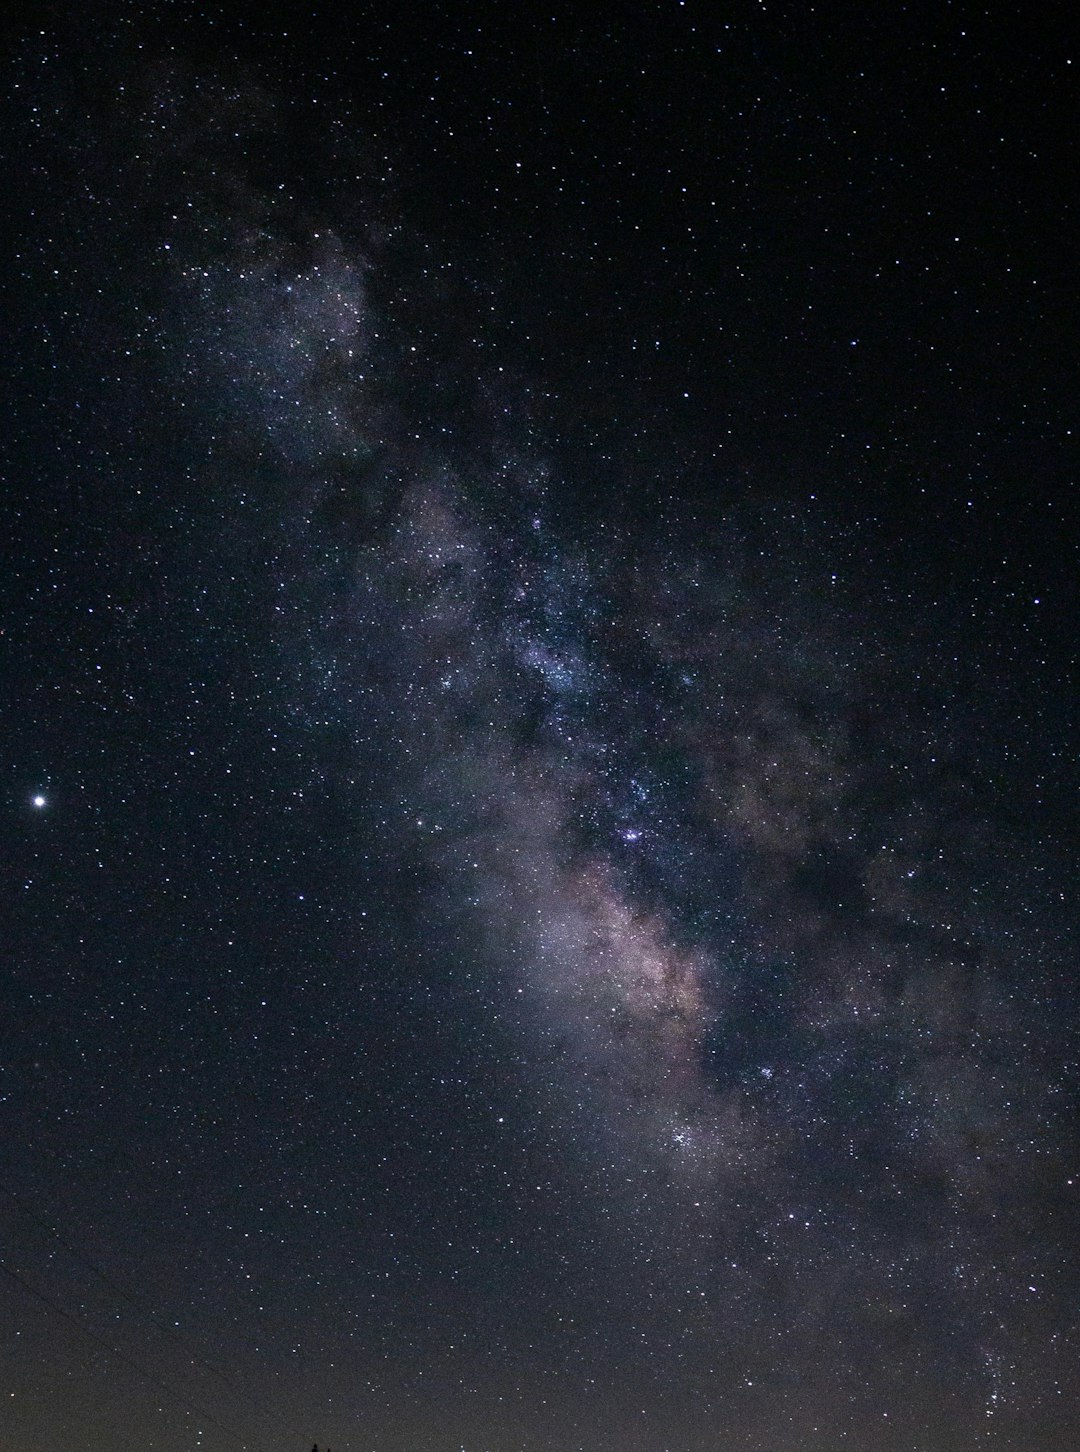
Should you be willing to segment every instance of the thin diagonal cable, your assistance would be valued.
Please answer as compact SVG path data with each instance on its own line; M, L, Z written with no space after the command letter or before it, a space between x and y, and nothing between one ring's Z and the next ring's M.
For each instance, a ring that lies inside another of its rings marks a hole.
M14 1281L27 1293L73 1325L85 1336L109 1352L124 1364L155 1386L168 1397L197 1415L245 1449L254 1445L238 1433L221 1422L211 1413L184 1394L176 1391L163 1379L140 1365L128 1355L89 1328L78 1318L33 1286L9 1266L0 1260L0 1270Z
M193 1338L146 1307L124 1289L84 1253L70 1243L50 1222L42 1213L31 1206L26 1197L0 1181L0 1191L11 1199L22 1213L46 1230L73 1258L92 1272L118 1297L157 1329L187 1343L190 1348L194 1347ZM265 1410L259 1400L231 1377L196 1352L193 1356L193 1361L216 1377L232 1392L246 1401L261 1414ZM304 1434L282 1423L285 1431L302 1442Z

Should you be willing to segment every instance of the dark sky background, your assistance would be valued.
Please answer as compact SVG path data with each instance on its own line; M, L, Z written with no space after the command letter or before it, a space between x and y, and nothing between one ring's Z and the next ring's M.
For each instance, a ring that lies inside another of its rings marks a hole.
M27 1452L440 1452L1053 1452L1075 1446L1080 1397L1076 830L1075 89L1063 7L644 4L145 5L113 2L7 11L0 134L5 245L0 738L4 858L0 1030L0 1446Z

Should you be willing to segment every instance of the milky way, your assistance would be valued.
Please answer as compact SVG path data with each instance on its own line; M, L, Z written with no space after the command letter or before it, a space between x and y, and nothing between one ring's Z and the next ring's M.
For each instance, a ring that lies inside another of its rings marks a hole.
M319 1384L342 1446L360 1421L387 1447L451 1447L431 1407L445 1408L452 1436L533 1449L731 1449L1052 1447L1078 1348L1068 1280L1076 1145L1072 1054L1060 1030L1069 1010L1065 851L1012 785L1026 755L1017 658L970 629L971 605L871 517L812 487L755 493L718 469L704 495L661 427L643 444L612 396L606 451L585 428L572 440L537 349L481 346L484 318L506 308L497 277L428 232L394 191L393 166L338 119L323 125L309 193L276 179L289 106L246 74L232 85L169 66L143 70L127 116L135 137L76 130L101 190L138 236L139 357L159 412L141 421L167 482L171 547L151 604L116 607L116 718L141 698L136 645L181 616L202 660L178 751L197 766L215 751L250 792L288 795L267 839L306 810L338 813L313 850L214 851L173 926L155 926L171 878L113 891L150 925L152 996L182 991L201 941L192 919L210 882L223 903L206 937L234 949L233 902L250 902L250 966L217 968L191 997L236 1027L189 1072L177 1027L155 1073L236 1073L230 1091L166 1090L146 1164L181 1177L192 1144L224 1145L209 1173L228 1234L279 1222L259 1275L259 1347L288 1367L294 1320L326 1329ZM267 749L203 746L197 704L207 692L234 703L265 714ZM194 862L207 813L177 807L170 776L123 842L152 825L150 860L175 812ZM64 818L63 771L35 771L19 798L48 826ZM230 1240L214 1263L224 1285L253 1274ZM258 919L308 911L279 952ZM191 1304L213 1302L212 1274L191 1270ZM302 1291L272 1289L290 1256ZM498 1412L474 1410L485 1385Z
M865 594L866 566L842 582L827 562L845 551L829 518L731 518L710 542L686 543L677 524L634 534L596 521L573 533L559 518L560 479L529 423L527 396L481 402L466 451L438 444L456 421L438 410L438 368L424 380L422 427L397 400L394 376L425 343L381 319L364 282L377 261L352 258L326 222L315 222L301 269L268 232L217 271L196 276L212 390L232 387L227 418L249 448L297 477L278 567L294 676L284 705L333 717L360 742L381 741L402 832L419 838L442 896L467 912L481 994L510 1033L535 1114L576 1165L570 1178L617 1239L636 1237L660 1260L689 1254L714 1296L777 1273L799 1285L801 1322L834 1315L914 1324L921 1303L946 1303L979 1365L1007 1360L1019 1280L1047 1294L1053 1271L1031 1246L1003 1276L970 1276L1003 1216L1017 1220L1058 1155L1063 1131L1052 1075L1032 1089L1032 1066L1047 1055L1039 992L1039 949L1017 925L1033 893L1032 846L988 819L957 764L945 661L929 659L900 602ZM728 1257L749 1226L759 1249ZM919 1213L907 1216L910 1185L919 1185Z

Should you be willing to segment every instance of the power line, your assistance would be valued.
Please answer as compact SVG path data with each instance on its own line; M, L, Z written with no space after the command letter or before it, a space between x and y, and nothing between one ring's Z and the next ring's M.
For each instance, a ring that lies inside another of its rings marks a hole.
M0 1260L0 1270L14 1281L29 1295L72 1324L86 1337L109 1352L124 1364L155 1386L168 1397L190 1410L245 1449L252 1445L239 1433L226 1426L211 1413L187 1396L176 1391L160 1377L141 1366L131 1357L89 1328L77 1317L26 1281L20 1274Z
M80 1250L74 1246L40 1213L32 1208L23 1196L0 1182L0 1191L10 1197L16 1204L20 1212L48 1232L70 1256L89 1270L120 1299L157 1328L178 1337L190 1340L185 1333L144 1306ZM192 1359L228 1385L233 1386L230 1377L196 1354ZM249 1395L239 1388L233 1387L243 1395Z
M244 1400L262 1416L265 1408L254 1395L196 1351L192 1337L142 1304L121 1286L88 1256L70 1243L40 1211L32 1207L25 1196L16 1192L9 1186L0 1181L0 1191L11 1199L21 1213L37 1224L56 1240L71 1257L90 1271L123 1302L158 1330L185 1341L192 1350L192 1361L218 1379L231 1393ZM305 1434L285 1424L279 1424L285 1432L303 1444ZM48 1299L34 1291L40 1300ZM115 1352L123 1359L123 1353Z

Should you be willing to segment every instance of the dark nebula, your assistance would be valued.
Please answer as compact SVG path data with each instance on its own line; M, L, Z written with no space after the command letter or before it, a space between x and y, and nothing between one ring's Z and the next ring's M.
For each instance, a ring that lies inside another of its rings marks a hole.
M50 6L8 23L2 133L8 235L1 662L7 860L0 1054L0 1445L42 1452L326 1447L345 1452L1051 1452L1073 1447L1080 1402L1076 843L1074 403L1068 40L1030 18L955 9L715 6L343 7Z

